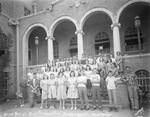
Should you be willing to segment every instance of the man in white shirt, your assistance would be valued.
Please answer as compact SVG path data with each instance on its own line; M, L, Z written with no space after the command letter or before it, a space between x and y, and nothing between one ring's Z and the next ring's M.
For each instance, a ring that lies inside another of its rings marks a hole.
M95 110L96 108L96 95L97 97L98 103L98 107L101 112L102 110L101 101L100 88L100 76L101 75L97 74L97 70L95 67L93 70L93 74L90 76L91 84L92 82L92 87L93 101L93 106L92 110Z
M78 87L79 95L81 102L81 110L84 110L85 108L83 99L84 101L85 99L86 106L86 110L89 110L89 104L87 94L87 87L86 89L87 78L84 74L84 71L80 71L80 75L77 79Z

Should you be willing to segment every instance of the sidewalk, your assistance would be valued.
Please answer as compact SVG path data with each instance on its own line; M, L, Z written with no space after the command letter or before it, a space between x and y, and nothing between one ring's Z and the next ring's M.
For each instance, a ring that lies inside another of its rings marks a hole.
M109 113L107 108L104 108L104 110L102 112L98 110L92 111L91 110L87 111L85 110L81 111L80 109L74 110L70 110L70 105L67 105L66 109L64 110L58 110L58 104L56 105L56 109L46 109L40 110L40 104L36 104L34 108L30 108L28 103L27 105L26 103L25 107L19 107L15 108L16 105L18 105L18 101L17 100L14 100L6 102L2 104L1 103L0 110L0 117L150 117L150 112L149 114L150 108L150 107L145 107L147 108L143 110L145 111L138 111L140 112L135 111L131 111L128 109L120 109L119 112L113 112L115 111L110 112Z

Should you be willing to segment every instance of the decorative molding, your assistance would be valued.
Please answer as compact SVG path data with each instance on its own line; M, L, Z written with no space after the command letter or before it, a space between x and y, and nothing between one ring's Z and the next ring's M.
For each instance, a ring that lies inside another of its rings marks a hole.
M112 29L117 26L118 27L119 27L120 29L121 25L120 23L114 23L111 25L111 29Z
M52 12L53 10L53 4L49 4L44 6L43 5L43 10L47 12Z
M72 9L74 7L79 8L81 4L86 5L90 4L89 3L89 0L76 0L73 4L69 6L68 10Z
M142 54L130 55L124 54L126 55L122 56L123 59L130 58L145 57L146 57L150 56L150 53L146 53L148 54Z
M10 27L11 26L19 26L20 24L18 20L13 19L9 19L8 23Z
M76 36L79 32L80 33L84 35L85 34L82 30L78 30L75 32Z
M49 40L47 39L54 40L56 39L52 36L48 36L44 39Z

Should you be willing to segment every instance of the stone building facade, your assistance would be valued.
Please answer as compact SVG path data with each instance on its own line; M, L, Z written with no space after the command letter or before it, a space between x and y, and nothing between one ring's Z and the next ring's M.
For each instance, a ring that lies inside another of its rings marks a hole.
M150 1L148 0L83 0L38 0L34 1L30 1L30 3L23 3L20 1L20 5L27 5L27 7L31 12L31 14L26 16L21 15L21 10L16 10L16 4L19 4L19 3L14 2L13 12L14 14L7 12L7 7L5 11L2 10L1 14L6 14L9 16L1 15L0 18L5 22L2 27L4 26L6 30L11 30L14 35L16 43L14 45L14 68L15 73L13 77L14 77L14 82L18 82L21 76L26 74L26 69L37 64L46 64L47 59L51 60L59 58L70 57L76 54L80 60L84 52L86 56L87 55L91 54L94 56L100 51L108 53L112 53L115 55L116 51L121 51L123 58L123 69L126 65L131 66L132 71L136 73L141 77L149 77L150 67L149 61L150 59L150 39ZM137 30L134 25L134 19L136 16L140 16L141 26L139 27L139 31L141 43L141 51L139 51L138 38ZM38 52L38 62L37 57L35 41L36 35L39 39ZM12 26L8 26L8 22L11 18ZM16 91L19 88L17 83L17 88L14 86L13 90ZM17 9L21 9L23 7L18 5Z

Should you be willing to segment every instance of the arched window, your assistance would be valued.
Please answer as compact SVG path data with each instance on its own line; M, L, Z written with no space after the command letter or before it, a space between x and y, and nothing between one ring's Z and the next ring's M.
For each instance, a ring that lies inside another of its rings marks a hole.
M150 89L150 74L147 70L141 69L135 72L136 76L137 74L138 80L138 84L142 85L146 91L149 91Z
M95 37L95 53L98 54L99 52L104 53L110 53L110 43L109 34L106 32L99 32Z
M134 27L128 27L125 32L125 51L128 52L134 52L139 51L138 38L137 29ZM144 49L143 46L144 48L143 43L143 37L142 32L140 29L140 33L141 45L141 50L145 50Z
M71 38L70 43L69 52L70 50L70 55L71 57L76 56L77 56L77 36L75 36Z
M59 50L58 43L55 39L53 42L53 49L54 55L54 59L58 59L59 57Z

